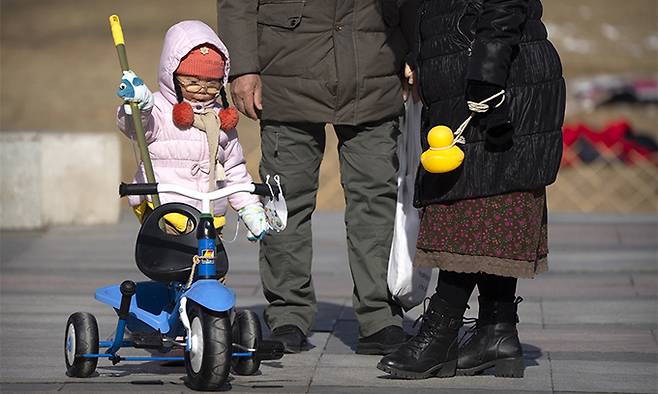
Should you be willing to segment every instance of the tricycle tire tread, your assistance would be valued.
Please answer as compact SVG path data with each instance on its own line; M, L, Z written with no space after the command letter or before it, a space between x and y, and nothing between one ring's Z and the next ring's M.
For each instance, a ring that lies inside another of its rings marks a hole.
M197 390L216 390L222 387L227 380L230 368L232 351L231 348L231 329L229 319L226 312L215 312L207 309L192 301L188 305L188 316L191 323L195 317L201 319L202 331L204 346L201 366L198 373L194 373L191 363L191 357L188 351L185 352L185 363L188 379L187 383L190 388Z
M247 348L257 349L262 339L262 332L259 318L255 312L247 310L241 310L236 312L235 319L233 323L233 340L240 345ZM255 374L260 369L260 361L255 355L252 357L234 357L232 363L233 372L237 374L246 376ZM246 351L237 347L234 351L241 352Z
M67 322L65 333L65 340L64 344L65 360L68 376L83 378L88 377L96 370L98 358L82 358L76 356L82 354L98 354L99 350L99 337L97 321L92 314L85 312L76 312L70 316ZM69 327L73 326L75 333L75 356L73 361L69 360L67 353L67 342L69 335Z

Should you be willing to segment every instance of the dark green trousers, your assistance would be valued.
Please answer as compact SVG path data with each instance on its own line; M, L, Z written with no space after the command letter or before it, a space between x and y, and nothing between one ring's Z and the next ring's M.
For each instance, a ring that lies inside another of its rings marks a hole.
M396 178L398 165L397 152L398 120L391 120L379 123L359 126L334 126L338 139L341 181L344 191L346 205L345 218L349 263L353 280L353 306L359 323L361 336L368 336L390 325L402 325L402 310L392 299L387 287L387 269L392 237L397 190ZM260 167L260 176L279 174L286 191L288 218L287 228L282 233L270 233L261 241L260 256L260 269L264 293L269 304L265 311L265 320L271 329L289 324L296 325L308 335L317 308L311 273L312 249L311 217L316 205L319 171L325 148L325 125L317 123L286 123L261 121L261 140L262 156Z

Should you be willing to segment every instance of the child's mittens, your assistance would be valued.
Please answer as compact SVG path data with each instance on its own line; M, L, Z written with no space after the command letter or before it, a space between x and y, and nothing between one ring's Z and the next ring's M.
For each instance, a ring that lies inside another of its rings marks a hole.
M239 210L238 214L245 224L248 230L247 239L253 242L254 241L263 239L268 229L267 222L264 210L260 203L255 203L246 206Z
M144 81L133 72L129 70L130 71L124 71L116 94L127 104L124 107L126 113L130 115L132 114L129 103L133 102L137 102L141 111L150 111L154 104L153 95L144 82Z

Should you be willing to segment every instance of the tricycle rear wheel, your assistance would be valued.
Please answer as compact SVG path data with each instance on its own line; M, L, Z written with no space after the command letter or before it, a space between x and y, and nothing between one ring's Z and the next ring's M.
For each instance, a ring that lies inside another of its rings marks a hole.
M89 376L95 371L98 360L97 358L84 358L79 356L86 354L98 354L99 350L99 341L98 326L95 318L92 314L84 312L76 312L68 318L65 334L64 351L67 372L67 376L84 378Z
M252 351L254 355L250 357L234 357L232 361L232 367L235 374L242 375L253 375L259 370L261 361L256 357L255 353L262 340L262 334L260 322L256 313L248 310L241 310L236 313L232 328L233 341L241 347L235 347L233 351L240 352Z
M191 388L197 390L216 390L223 386L227 379L231 363L231 330L229 318L226 312L217 312L211 311L190 300L188 307L188 316L190 323L191 349L185 351L185 365L188 378L187 384Z

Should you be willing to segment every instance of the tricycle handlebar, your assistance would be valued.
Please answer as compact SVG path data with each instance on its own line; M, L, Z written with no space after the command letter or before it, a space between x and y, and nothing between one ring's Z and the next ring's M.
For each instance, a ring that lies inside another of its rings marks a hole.
M129 195L146 195L157 194L158 192L157 188L158 184L156 183L145 183L129 184L122 182L119 187L119 195L122 197Z
M276 195L280 194L279 186L275 184L270 185L259 183L248 183L231 185L211 192L200 192L196 190L188 189L177 185L156 183L140 183L128 184L121 182L119 189L119 193L121 197L129 195L150 195L165 192L170 192L186 196L200 201L207 200L214 200L226 197L232 194L240 192L246 192L263 196L270 196L272 191Z

